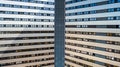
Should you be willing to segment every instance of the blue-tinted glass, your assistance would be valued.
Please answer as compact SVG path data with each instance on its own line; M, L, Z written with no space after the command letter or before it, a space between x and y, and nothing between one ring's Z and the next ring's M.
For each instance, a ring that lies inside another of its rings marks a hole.
M112 9L108 9L108 12L114 12L114 8L110 8Z
M114 3L116 1L114 0L109 0L109 3Z
M120 0L117 1L120 2Z
M90 5L92 6L90 7L95 6L97 5L94 3Z
M89 7L89 4L86 4L85 7Z
M117 11L120 11L120 8L117 8Z
M0 7L2 7L2 4L0 4Z

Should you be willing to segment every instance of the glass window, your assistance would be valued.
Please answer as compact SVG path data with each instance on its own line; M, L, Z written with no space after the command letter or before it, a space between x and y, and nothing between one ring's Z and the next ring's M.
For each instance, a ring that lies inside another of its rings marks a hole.
M113 20L115 18L111 17L108 17L108 20Z
M115 20L120 20L120 16L119 16L115 18L117 19Z
M120 11L120 8L117 8L117 11Z
M115 0L109 0L110 5L111 3L115 3Z
M120 2L120 0L117 1Z
M110 8L112 9L108 9L108 12L114 12L114 8Z
M2 4L0 4L0 7L2 7Z
M89 5L91 5L91 7L96 6L96 4L94 3Z

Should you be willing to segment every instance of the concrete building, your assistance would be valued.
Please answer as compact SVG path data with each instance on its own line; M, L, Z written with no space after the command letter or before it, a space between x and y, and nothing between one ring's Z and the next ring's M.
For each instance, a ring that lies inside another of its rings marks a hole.
M65 37L66 35L65 54L65 61L66 67L120 67L120 0L66 0L66 32Z
M0 0L0 67L54 67L54 0Z
M0 0L0 67L120 67L120 0L54 0L41 0Z

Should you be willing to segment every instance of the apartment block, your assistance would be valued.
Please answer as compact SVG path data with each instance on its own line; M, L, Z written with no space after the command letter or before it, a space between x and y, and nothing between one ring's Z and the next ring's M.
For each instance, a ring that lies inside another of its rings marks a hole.
M120 67L120 0L54 0L4 0L0 0L0 67Z
M68 67L120 67L120 0L66 0L66 21L66 31L65 35L66 37L65 42L66 40L65 49L65 66Z
M54 0L0 0L0 67L54 67Z

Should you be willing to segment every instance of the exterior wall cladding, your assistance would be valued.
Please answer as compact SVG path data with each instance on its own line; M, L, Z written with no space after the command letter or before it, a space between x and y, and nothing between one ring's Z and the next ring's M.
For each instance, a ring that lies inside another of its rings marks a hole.
M65 66L63 67L120 67L120 0L66 0L65 10L65 50ZM59 54L53 51L58 49L54 49L54 45L57 45L54 39L58 39L53 37L55 36L54 32L54 27L57 28L54 24L54 16L55 4L54 0L0 0L0 67L58 67L60 66L55 66L54 58L55 54ZM64 58L60 57L59 59L64 59ZM59 62L57 63L61 63L63 62ZM61 26L64 26L64 22L63 25ZM60 64L55 63L58 65ZM63 44L62 47L64 47Z
M120 0L66 0L66 32L65 37L66 35L65 54L65 60L66 67L120 67Z
M54 22L54 0L0 0L0 67L54 67L54 26L53 28Z

